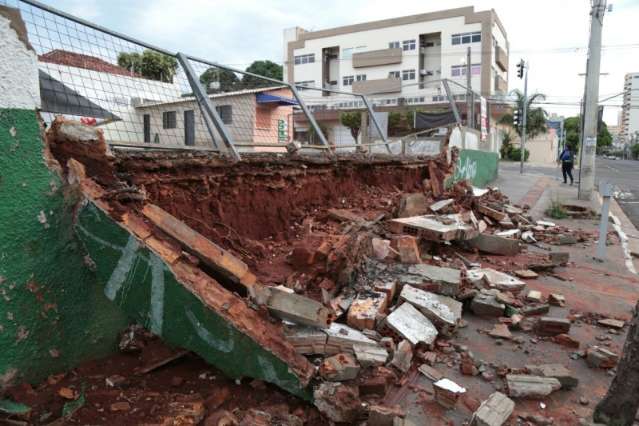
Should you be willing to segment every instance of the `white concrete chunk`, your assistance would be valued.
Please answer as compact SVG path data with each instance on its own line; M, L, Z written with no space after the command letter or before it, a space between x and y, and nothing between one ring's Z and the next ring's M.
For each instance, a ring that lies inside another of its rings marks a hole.
M480 284L484 282L488 284L490 288L495 288L501 291L509 291L515 293L519 292L526 287L526 283L512 276L490 268L480 268L478 269L474 269L467 271L467 276L470 282L474 284Z
M346 325L333 322L328 329L321 330L328 335L326 343L326 354L335 354L341 352L354 353L353 345L358 344L362 345L377 346L377 343L371 339L367 337L361 332Z
M409 341L413 346L421 342L430 345L434 342L438 334L437 330L430 320L423 315L414 307L409 303L404 303L394 310L386 319L387 325L393 330Z
M449 297L436 294L415 288L409 285L404 285L399 299L408 302L416 308L432 321L439 330L443 332L451 332L457 327L462 315L462 303L459 302Z
M489 396L489 398L483 402L474 414L471 420L471 426L502 426L507 420L513 412L515 405L514 401L513 401L504 394L500 392L495 392Z
M555 378L534 376L530 375L522 375L510 374L506 376L506 380L509 391L509 396L519 398L541 398L549 395L553 392L561 388L560 382Z

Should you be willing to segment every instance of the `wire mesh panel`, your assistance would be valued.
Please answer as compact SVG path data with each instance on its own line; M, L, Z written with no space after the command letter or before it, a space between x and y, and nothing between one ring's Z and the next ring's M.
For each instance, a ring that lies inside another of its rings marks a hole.
M118 37L96 28L21 1L5 1L6 6L18 8L27 27L28 39L38 56L43 119L48 124L58 115L79 120L87 124L97 126L104 131L105 139L111 144L157 144L171 146L196 145L211 147L211 142L193 137L204 130L204 124L196 113L197 103L189 101L192 91L182 69L174 56Z
M299 105L290 87L285 83L237 70L233 70L208 62L190 58L189 63L199 81L220 118L232 142L239 151L285 151L287 144L295 140L293 121L294 114L299 110ZM216 129L214 133L216 139L223 138ZM205 140L208 134L197 135Z

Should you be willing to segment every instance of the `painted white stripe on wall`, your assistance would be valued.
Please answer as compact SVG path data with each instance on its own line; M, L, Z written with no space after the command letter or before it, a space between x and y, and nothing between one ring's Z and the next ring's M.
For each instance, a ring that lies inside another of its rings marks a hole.
M227 353L232 351L234 348L234 341L230 337L230 330L227 326L229 336L226 340L220 339L209 332L201 323L190 309L185 309L186 315L193 327L197 335L210 346L219 351Z
M164 265L161 259L156 256L152 256L151 259L152 283L151 287L150 316L150 328L151 332L157 335L161 335L163 323L165 286L164 275Z
M105 294L109 299L113 301L126 279L133 265L139 245L136 239L132 236L130 236L120 258L109 279L105 287Z

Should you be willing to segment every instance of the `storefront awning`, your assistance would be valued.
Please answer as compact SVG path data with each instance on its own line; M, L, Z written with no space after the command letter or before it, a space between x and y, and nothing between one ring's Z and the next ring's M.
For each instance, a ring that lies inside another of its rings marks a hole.
M287 98L279 96L266 93L258 93L256 96L257 102L258 104L277 103L278 105L289 106L294 106L299 104L295 99Z

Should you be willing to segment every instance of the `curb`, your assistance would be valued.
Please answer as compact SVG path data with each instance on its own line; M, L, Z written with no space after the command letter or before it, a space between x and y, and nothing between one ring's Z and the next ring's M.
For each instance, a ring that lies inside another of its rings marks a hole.
M615 199L611 196L610 203L610 207L609 216L612 220L614 229L620 239L623 248L626 266L631 273L638 274L634 264L634 258L639 256L639 232L634 225L623 211ZM603 203L603 200L600 194L596 192L597 196L595 200L600 210Z

